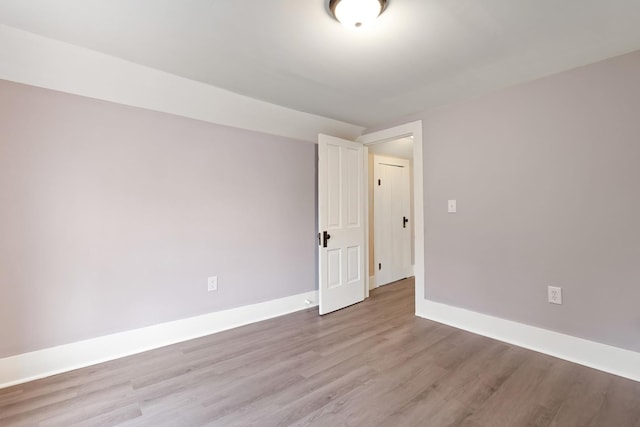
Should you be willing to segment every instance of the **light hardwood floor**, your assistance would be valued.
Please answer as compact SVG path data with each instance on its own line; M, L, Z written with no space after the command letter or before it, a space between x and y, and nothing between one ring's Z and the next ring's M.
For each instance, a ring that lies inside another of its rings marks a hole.
M640 384L413 316L413 281L409 279L375 290L367 301L321 318L312 309L103 364L0 390L0 426L202 426L469 426L575 426L640 427Z

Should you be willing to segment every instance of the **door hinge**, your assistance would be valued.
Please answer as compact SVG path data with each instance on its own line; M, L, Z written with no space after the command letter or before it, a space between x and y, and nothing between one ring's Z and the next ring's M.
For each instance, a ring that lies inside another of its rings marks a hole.
M380 264L379 262L379 270L381 270L382 266L381 262Z

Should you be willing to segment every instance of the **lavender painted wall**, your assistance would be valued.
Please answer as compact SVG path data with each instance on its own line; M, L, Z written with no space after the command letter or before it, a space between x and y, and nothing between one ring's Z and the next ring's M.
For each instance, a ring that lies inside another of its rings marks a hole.
M315 288L315 144L220 126L13 83L0 80L0 357L8 356L134 328L311 291ZM219 276L219 291L207 293L206 278L211 275Z
M640 352L640 51L500 91L466 102L400 120L396 124L422 118L424 129L426 298L436 301ZM547 285L561 286L564 292L564 306L550 305L547 301ZM447 214L447 199L458 199L458 214Z

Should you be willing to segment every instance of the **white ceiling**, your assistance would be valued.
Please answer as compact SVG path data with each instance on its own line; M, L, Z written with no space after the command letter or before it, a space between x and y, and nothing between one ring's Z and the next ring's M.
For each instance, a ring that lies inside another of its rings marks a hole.
M328 15L324 0L0 0L0 23L34 33L92 49L134 62L290 108L365 126L370 126L491 90L640 49L640 0L392 0L374 27L358 32L344 28Z
M371 145L368 146L370 153L389 156L409 160L413 159L413 137L406 137L395 140Z

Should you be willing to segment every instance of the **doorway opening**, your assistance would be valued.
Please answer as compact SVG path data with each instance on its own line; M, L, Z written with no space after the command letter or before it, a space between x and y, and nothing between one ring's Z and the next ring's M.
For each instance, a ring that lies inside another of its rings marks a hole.
M422 121L418 121L374 132L359 137L356 142L320 134L318 144L318 236L319 254L318 258L319 314L323 315L360 302L369 296L370 284L369 199L367 189L369 173L369 150L381 149L385 143L406 138L406 142L412 139L413 206L409 215L401 219L403 228L412 227L413 243L406 252L412 253L415 260L413 271L415 287L415 312L419 312L424 302L424 229L423 192ZM396 173L390 172L386 179L395 180ZM391 164L388 160L386 166Z
M375 153L377 145L384 151L384 145L393 141L404 140L407 147L411 139L412 161L411 166L411 179L413 190L413 202L411 208L412 215L409 219L412 223L412 249L413 271L415 286L415 312L421 312L425 295L424 267L425 263L424 244L424 208L423 201L424 197L423 188L423 148L422 121L416 121L363 135L357 140L365 146L365 156L368 157L370 151ZM367 231L365 246L367 253L365 260L366 265L365 272L371 272L370 236ZM371 287L371 277L367 274L365 278L367 283L365 292L367 298ZM369 230L369 205L371 201L367 196L366 210L367 230ZM369 177L369 162L365 161L365 176Z
M413 243L414 239L413 212L413 137L406 137L369 146L368 156L369 170L368 188L369 228L369 290L413 276L415 254Z

